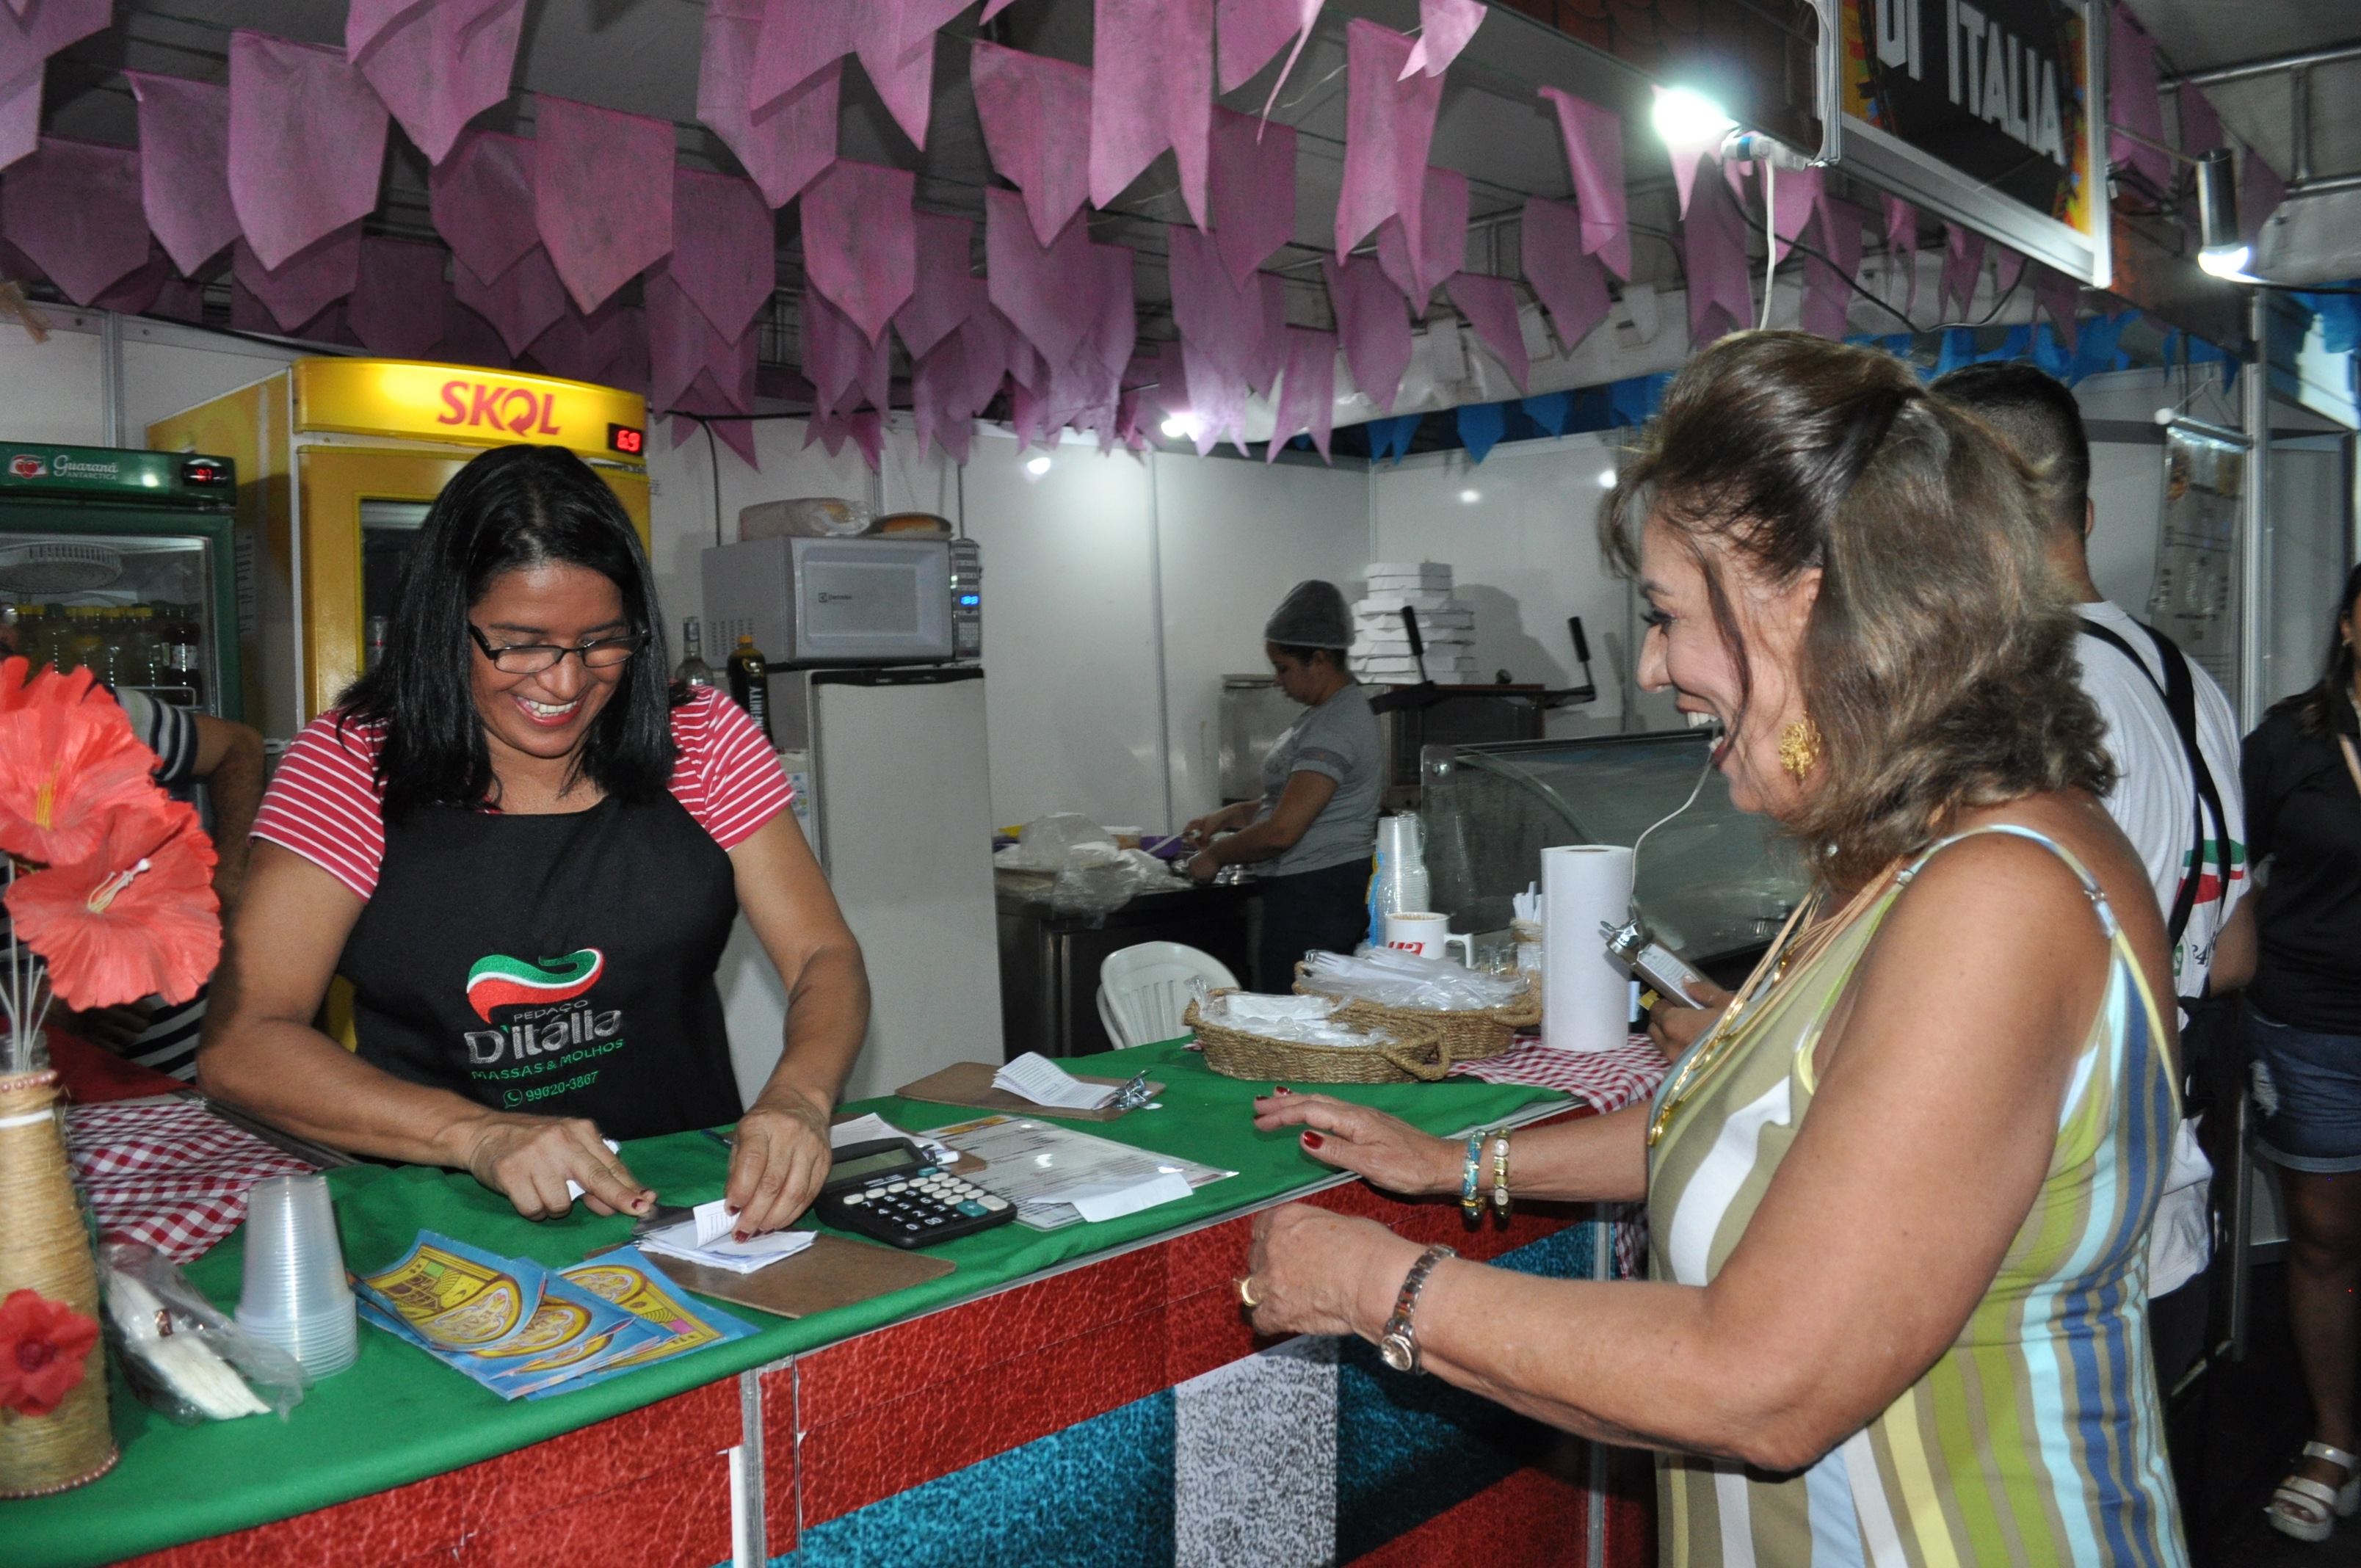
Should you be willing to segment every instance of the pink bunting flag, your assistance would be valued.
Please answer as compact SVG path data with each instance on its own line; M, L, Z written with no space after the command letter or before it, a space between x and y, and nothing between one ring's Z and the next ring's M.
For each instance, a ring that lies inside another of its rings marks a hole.
M1078 214L1049 247L1041 247L1034 237L1021 198L1015 192L989 187L985 192L988 299L1052 367L1070 361L1088 324L1071 307L1071 302L1094 284L1095 274L1085 221Z
M618 344L616 353L596 378L603 384L645 396L652 388L649 337L643 307L634 305L616 309L615 334Z
M74 304L86 305L149 259L149 236L144 215L140 156L137 149L44 136L36 153L11 167L0 180L0 235L27 256Z
M2184 81L2179 85L2178 93L2181 149L2192 155L2227 146L2216 112L2201 87Z
M1777 239L1775 261L1784 261L1809 228L1826 196L1826 178L1824 170L1812 168L1801 170L1776 170L1772 174L1773 228Z
M741 338L770 299L776 286L775 239L773 216L757 187L744 180L676 167L673 190L674 248L667 267L673 279L728 341Z
M563 314L567 302L566 290L545 249L536 245L503 273L488 281L478 277L463 259L456 263L454 275L455 291L459 302L482 316L496 328L511 356L519 355Z
M2039 310L2049 318L2062 345L2070 350L2078 345L2078 317L2081 286L2075 279L2037 262L2035 266L2035 294Z
M1806 257L1805 283L1799 323L1804 330L1840 341L1847 334L1853 290L1851 280L1858 277L1863 248L1863 231L1872 220L1868 212L1833 196L1822 196L1817 215L1819 236L1828 259L1814 256Z
M1378 230L1377 253L1381 269L1410 302L1413 315L1422 317L1430 306L1433 291L1464 265L1469 189L1466 176L1430 166L1425 171L1422 202L1423 247L1413 255L1400 216L1388 219Z
M961 395L968 407L980 416L998 395L1007 373L1007 364L1016 349L1024 346L1020 336L1001 313L987 304L963 323L958 332L964 366L965 388Z
M2259 254L2262 227L2286 199L2286 186L2278 172L2250 148L2246 154L2237 184L2238 221L2242 240Z
M955 333L969 317L988 305L986 282L972 274L972 222L965 219L927 213L913 213L916 262L911 297L895 314L893 322L914 362Z
M2111 17L2107 65L2107 105L2109 124L2140 134L2148 142L2162 143L2163 130L2154 42L2132 16L2130 6L2116 3L2106 7ZM2173 181L2172 159L2160 146L2152 146L2118 133L2110 135L2108 158L2111 165L2129 165L2147 178L2158 192L2169 192Z
M49 57L74 41L107 27L113 15L112 0L41 0L37 4L14 5L0 10L0 169L34 154L39 141L44 64Z
M1997 244L1993 247L1995 288L1997 294L2005 296L2015 288L2027 264L2027 258L2010 247Z
M1441 94L1442 78L1415 73L1406 81L1400 74L1411 45L1406 37L1356 16L1347 26L1346 147L1335 224L1335 254L1343 259L1389 216L1400 216L1409 252L1420 255L1425 245L1422 211L1427 159ZM1345 333L1349 357L1352 334Z
M1036 236L1046 247L1090 196L1091 71L1082 66L1007 49L979 39L973 45L972 80L977 112L994 169L1021 189Z
M901 128L919 149L926 146L932 97L934 34L963 8L961 0L868 0L858 6L840 0L770 0L763 11L745 99L755 117L847 53L857 53L871 82Z
M152 246L147 262L125 275L90 302L96 308L133 315L148 313L165 286L175 278L170 257L159 247Z
M1521 394L1529 389L1530 360L1523 338L1514 286L1508 279L1463 271L1451 279L1446 286L1452 303L1467 321L1481 344L1500 360Z
M1600 260L1584 251L1580 214L1571 207L1538 197L1529 199L1523 210L1521 236L1522 270L1549 315L1560 345L1569 353L1609 316L1610 302Z
M852 320L820 295L806 293L799 319L802 369L814 387L818 408L831 413L848 413L864 401L883 410L890 401L890 344L883 337L872 339Z
M975 409L966 404L967 378L963 339L956 333L939 341L914 363L911 388L914 422L922 460L931 448L940 450L956 464L964 466L971 455Z
M1216 106L1212 113L1207 199L1214 236L1225 269L1240 286L1269 258L1293 238L1295 229L1297 133L1292 126L1262 122Z
M475 132L463 137L452 156L432 170L428 178L430 220L459 261L479 279L499 277L541 243L533 217L535 148L532 141L503 134Z
M1281 83L1290 72L1322 6L1322 0L1217 0L1218 90L1225 95L1242 86L1293 39L1296 46L1279 77Z
M356 220L291 257L277 269L266 268L246 239L236 243L233 253L233 276L268 312L281 329L292 334L357 287L360 258L361 223Z
M670 122L535 93L534 214L536 228L551 261L579 310L593 312L628 280L669 253L673 245L673 180L675 137Z
M371 86L339 49L238 30L231 35L229 57L228 185L241 230L262 266L274 269L306 247L375 210L379 195L388 124L387 109Z
M1945 260L1940 279L1938 311L1949 310L1955 300L1961 318L1971 312L1982 274L1986 242L1983 235L1962 225L1947 223Z
M1916 276L1916 258L1918 247L1918 214L1914 205L1897 197L1884 195L1883 202L1885 237L1890 265L1901 271L1905 280L1904 312L1915 308Z
M1095 23L1088 192L1094 205L1108 206L1169 147L1176 157L1183 202L1196 226L1208 227L1206 187L1213 71L1213 0L1093 0Z
M356 283L348 302L347 320L357 336L372 353L386 357L412 359L425 357L442 335L445 252L433 245L374 236L360 241Z
M1260 329L1256 347L1245 368L1248 387L1268 398L1272 394L1283 371L1287 354L1286 287L1284 279L1271 273L1257 273L1253 281L1259 303Z
M910 298L915 284L916 242L912 205L916 177L909 171L840 159L807 189L801 203L805 266L809 285L842 311L873 342L882 337L895 313Z
M612 300L588 318L569 304L558 320L530 345L525 356L548 375L587 382L597 382L622 348L624 307Z
M524 0L357 0L348 10L346 52L432 165L442 162L471 118L508 98L525 12Z
M1620 278L1630 279L1631 264L1624 182L1622 122L1619 115L1557 89L1544 87L1540 93L1554 109L1581 217L1581 244L1584 253L1597 256Z
M1133 251L1126 247L1093 244L1089 257L1093 277L1089 325L1082 347L1105 370L1108 387L1119 388L1121 376L1135 354L1137 335Z
M1341 264L1323 258L1323 269L1346 362L1358 389L1367 396L1380 413L1389 413L1414 348L1405 302L1373 259L1354 257Z
M1421 30L1400 73L1404 79L1416 71L1430 76L1441 76L1471 38L1488 13L1480 0L1421 0Z
M841 63L833 59L754 113L750 100L751 78L764 14L763 0L706 0L697 117L722 139L763 192L765 202L773 208L784 206L834 159L837 143Z
M1719 180L1700 182L1684 225L1682 236L1693 349L1702 348L1725 333L1752 327L1755 322L1746 252L1747 225L1735 200Z
M1170 247L1168 269L1174 321L1184 341L1221 375L1244 386L1263 336L1264 323L1260 289L1250 283L1245 290L1235 287L1221 261L1213 236L1177 225L1167 230Z
M203 323L203 284L173 278L164 282L146 313L157 318L198 324Z
M1272 436L1265 453L1268 464L1297 433L1308 431L1324 461L1329 457L1334 414L1335 358L1338 340L1335 334L1292 327L1286 329L1287 356Z
M1670 161L1675 181L1679 215L1686 219L1689 211L1698 167L1708 156L1702 148L1676 147L1669 149Z
M137 105L145 221L183 275L192 275L227 247L239 232L227 181L228 92L225 86L151 73L126 71Z
M668 264L651 269L644 282L644 305L650 369L650 405L652 413L678 410L692 412L752 411L755 344L751 333L734 342L722 336L670 274ZM702 383L706 395L698 398L694 390Z
M443 300L443 334L433 350L432 357L438 361L504 368L511 365L513 359L496 329L477 312L459 303L455 288L446 287Z

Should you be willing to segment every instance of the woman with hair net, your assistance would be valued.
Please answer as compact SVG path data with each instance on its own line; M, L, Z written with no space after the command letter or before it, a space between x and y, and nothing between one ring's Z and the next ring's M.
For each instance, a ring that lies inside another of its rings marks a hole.
M1345 597L1332 582L1308 579L1293 587L1265 625L1266 651L1282 692L1309 710L1270 748L1262 763L1262 798L1238 803L1190 822L1184 837L1202 847L1189 866L1192 878L1209 882L1224 864L1260 866L1263 917L1257 984L1263 990L1286 991L1295 965L1312 948L1350 952L1367 930L1367 894L1384 771L1378 724L1365 692L1345 667L1354 633Z

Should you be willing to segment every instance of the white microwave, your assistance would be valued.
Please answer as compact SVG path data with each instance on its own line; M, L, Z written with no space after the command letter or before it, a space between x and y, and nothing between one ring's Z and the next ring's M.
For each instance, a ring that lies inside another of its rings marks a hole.
M707 548L701 554L708 661L719 668L746 634L773 668L939 663L958 656L951 542L934 539L782 537Z

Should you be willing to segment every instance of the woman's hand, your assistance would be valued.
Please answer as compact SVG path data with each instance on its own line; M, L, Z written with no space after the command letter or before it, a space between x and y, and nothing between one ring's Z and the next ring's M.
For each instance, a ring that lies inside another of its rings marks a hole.
M521 1215L533 1221L558 1217L569 1212L574 1201L566 1188L569 1179L583 1188L583 1200L595 1214L645 1214L654 1207L655 1193L639 1185L619 1157L605 1146L594 1122L486 1112L475 1120L465 1167L481 1184L508 1197Z
M1208 848L1201 851L1191 858L1187 868L1189 876L1194 882L1202 884L1211 883L1221 870L1221 863Z
M1703 1007L1687 1007L1668 999L1661 1000L1649 1013L1648 1035L1667 1059L1677 1059L1723 1014L1735 994L1708 981L1694 988Z
M79 1011L58 1009L51 1014L61 1029L119 1056L125 1054L148 1027L153 1011L151 1004L144 1000L129 1003Z
M774 1091L755 1102L737 1125L725 1196L735 1213L736 1235L741 1238L784 1228L801 1216L818 1194L831 1167L828 1107L792 1091Z
M1447 1140L1426 1135L1403 1121L1373 1109L1316 1094L1297 1094L1281 1086L1255 1101L1255 1126L1262 1132L1297 1124L1307 1129L1299 1140L1305 1152L1322 1162L1361 1175L1382 1190L1405 1195L1456 1191L1462 1181L1465 1140Z
M1306 1204L1286 1204L1257 1216L1248 1263L1248 1285L1257 1303L1250 1310L1253 1326L1259 1334L1310 1333L1374 1336L1389 1315L1391 1299L1422 1249L1372 1220L1345 1216Z

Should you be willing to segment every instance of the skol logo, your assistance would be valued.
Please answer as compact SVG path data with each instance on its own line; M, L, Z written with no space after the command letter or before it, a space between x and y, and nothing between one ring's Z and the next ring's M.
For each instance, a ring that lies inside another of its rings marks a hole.
M555 436L562 431L555 417L555 392L543 393L525 387L454 379L442 385L441 399L449 412L437 417L436 422L447 425L491 426L521 435L540 434Z

